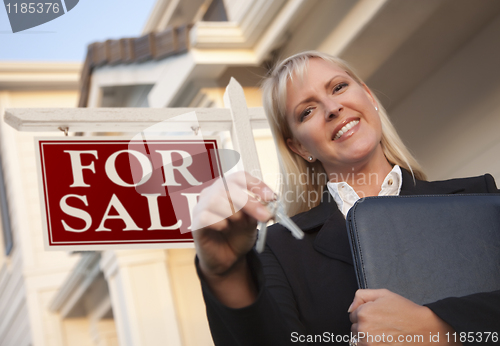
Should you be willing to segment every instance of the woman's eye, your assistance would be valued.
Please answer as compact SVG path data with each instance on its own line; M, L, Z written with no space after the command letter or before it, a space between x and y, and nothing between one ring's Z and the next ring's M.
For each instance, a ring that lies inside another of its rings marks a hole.
M336 85L333 89L333 93L336 93L340 91L346 87L348 86L348 84L344 82L341 83Z
M311 108L306 108L301 114L299 119L301 123L304 119L306 119L304 118L311 114L313 109Z

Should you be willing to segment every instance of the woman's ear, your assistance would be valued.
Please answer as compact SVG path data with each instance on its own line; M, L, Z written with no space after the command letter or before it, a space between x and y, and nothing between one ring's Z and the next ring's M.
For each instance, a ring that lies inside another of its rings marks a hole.
M307 161L310 155L303 147L300 143L295 140L293 140L287 137L286 142L290 150L292 151L303 158Z

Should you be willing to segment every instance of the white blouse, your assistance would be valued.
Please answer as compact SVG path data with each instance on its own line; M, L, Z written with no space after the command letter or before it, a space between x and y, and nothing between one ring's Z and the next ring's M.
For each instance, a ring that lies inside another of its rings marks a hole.
M335 183L333 182L328 182L327 186L331 195L332 195L339 209L345 217L350 209L360 197L348 183L344 182ZM385 178L381 186L381 190L378 195L379 196L399 195L401 189L402 177L401 168L396 164Z

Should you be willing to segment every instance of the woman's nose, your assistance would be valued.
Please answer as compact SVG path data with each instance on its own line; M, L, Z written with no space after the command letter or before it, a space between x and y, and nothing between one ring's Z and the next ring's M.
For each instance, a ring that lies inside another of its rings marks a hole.
M338 117L343 109L343 106L337 102L333 101L330 101L325 104L326 108L325 109L325 117L327 121L333 120L334 119Z

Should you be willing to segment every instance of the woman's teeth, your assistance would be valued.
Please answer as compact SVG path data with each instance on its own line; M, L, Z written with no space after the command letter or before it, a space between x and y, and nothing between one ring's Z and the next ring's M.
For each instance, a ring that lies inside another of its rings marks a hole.
M336 140L340 138L341 136L359 123L359 120L354 120L350 122L343 127L342 128L335 136L333 140Z

